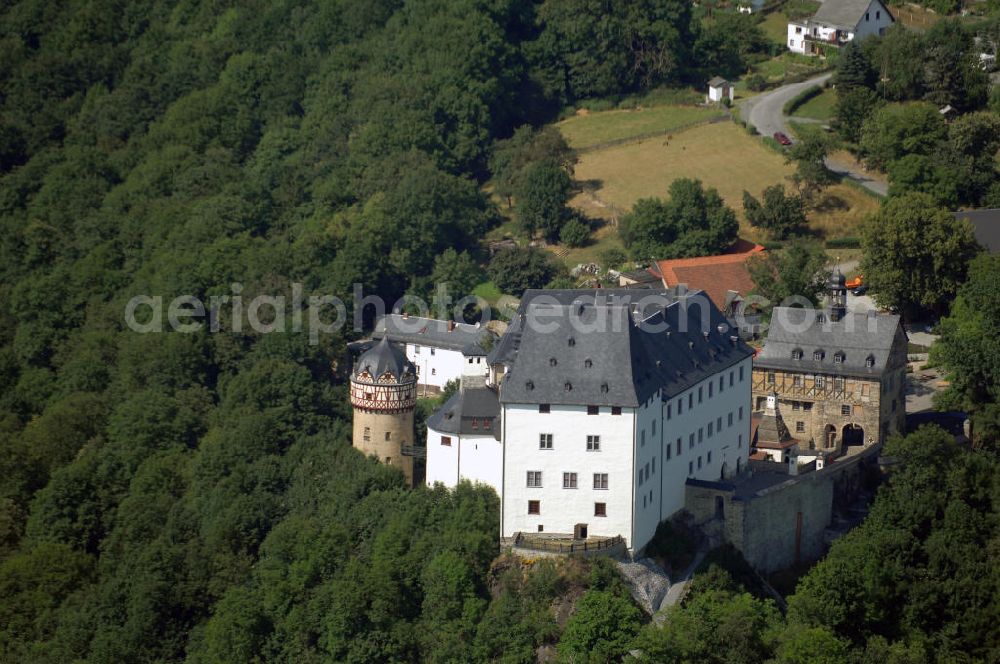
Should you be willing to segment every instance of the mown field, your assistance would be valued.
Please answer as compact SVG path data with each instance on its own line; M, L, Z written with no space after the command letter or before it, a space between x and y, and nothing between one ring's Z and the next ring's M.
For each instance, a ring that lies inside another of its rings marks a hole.
M823 92L809 100L800 106L792 113L792 117L827 121L833 117L836 100L836 93L831 89L826 89Z
M556 125L565 137L570 146L577 149L586 148L604 143L643 135L655 132L667 132L700 121L716 117L722 114L718 109L704 107L671 105L625 110L617 110L594 113L583 112Z
M744 236L758 241L766 238L747 225L743 216L742 197L744 189L759 196L763 189L774 184L783 184L791 190L792 186L788 178L794 170L779 153L764 146L759 138L748 135L741 127L731 123L719 123L691 128L672 136L646 140L582 154L574 176L585 188L570 204L589 216L607 222L595 231L595 243L583 249L571 251L566 258L568 264L590 259L606 246L621 245L613 223L640 198L665 195L670 182L679 177L699 178L708 187L714 187L740 217ZM848 185L837 184L824 191L816 207L809 215L810 226L822 238L853 236L862 217L878 208L875 199Z

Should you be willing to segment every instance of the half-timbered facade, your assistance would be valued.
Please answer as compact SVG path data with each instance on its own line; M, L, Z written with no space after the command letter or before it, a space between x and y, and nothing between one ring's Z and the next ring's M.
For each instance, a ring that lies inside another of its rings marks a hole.
M865 446L881 442L892 433L903 430L905 424L906 336L897 315L846 312L846 292L843 275L836 275L830 283L832 305L827 311L775 307L766 343L754 363L752 387L755 411L764 411L768 395L775 394L791 435L801 441L800 448L829 452L835 455L845 451L845 446Z

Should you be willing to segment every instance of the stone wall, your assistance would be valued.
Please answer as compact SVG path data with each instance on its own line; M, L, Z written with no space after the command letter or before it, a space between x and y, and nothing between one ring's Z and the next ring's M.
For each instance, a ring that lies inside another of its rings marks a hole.
M412 410L396 413L380 413L355 409L353 416L353 446L365 454L376 456L379 461L402 470L409 485L413 487L414 473L414 462L412 457L402 455L402 447L414 445L414 423Z
M844 498L843 493L856 493L862 465L878 452L874 449L847 459L840 459L824 469L782 479L778 476L774 483L758 491L746 491L745 478L734 483L689 481L686 488L686 510L692 515L694 523L702 527L721 528L724 539L739 549L750 564L764 574L789 567L796 563L818 559L824 554L826 546L826 531L832 520L835 497Z

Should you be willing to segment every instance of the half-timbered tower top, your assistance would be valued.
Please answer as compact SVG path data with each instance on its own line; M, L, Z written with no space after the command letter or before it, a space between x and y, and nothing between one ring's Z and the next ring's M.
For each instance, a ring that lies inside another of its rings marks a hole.
M407 383L416 381L416 371L414 366L405 356L402 351L391 344L386 336L381 341L360 356L355 365L352 380L363 383L382 384L388 382Z

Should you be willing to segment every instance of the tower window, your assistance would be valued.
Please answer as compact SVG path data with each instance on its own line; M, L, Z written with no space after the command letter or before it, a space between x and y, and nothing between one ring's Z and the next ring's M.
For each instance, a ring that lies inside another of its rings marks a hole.
M824 352L821 350L815 350L813 354L813 357L815 361L822 361L824 356Z
M599 406L593 405L587 405L587 415L599 415L600 410Z
M621 415L622 411L621 407L617 406L612 406L611 409L611 415Z
M577 489L577 473L573 472L563 472L563 489Z
M837 364L841 364L845 362L846 357L844 353L838 351L834 356L834 362Z
M600 502L596 502L595 505L594 516L599 517L607 517L606 508L606 503Z
M452 440L450 436L441 436L440 440L440 444L443 446L451 446L452 442Z
M608 473L593 473L593 488L596 490L608 490Z
M542 471L527 471L527 482L526 486L530 488L538 488L542 487Z
M553 449L553 434L549 433L541 433L539 441L539 449L548 450Z
M804 433L805 431L805 422L801 421L797 421L796 424L796 432L799 433Z
M528 500L528 515L540 515L540 500Z
M586 447L587 451L600 451L600 435L587 435L586 440Z
M801 349L796 349L792 351L792 359L795 360L801 360L803 354Z
M869 355L866 359L866 367L870 368L874 367L875 363L875 358L871 355Z
M845 404L843 405L842 406L841 411L842 415L847 416L851 415L852 413L852 409L850 405Z
M538 408L538 412L546 414L550 413L550 404L539 404Z
M386 431L384 434L384 440L386 441L390 441L391 439L391 433L390 431Z

